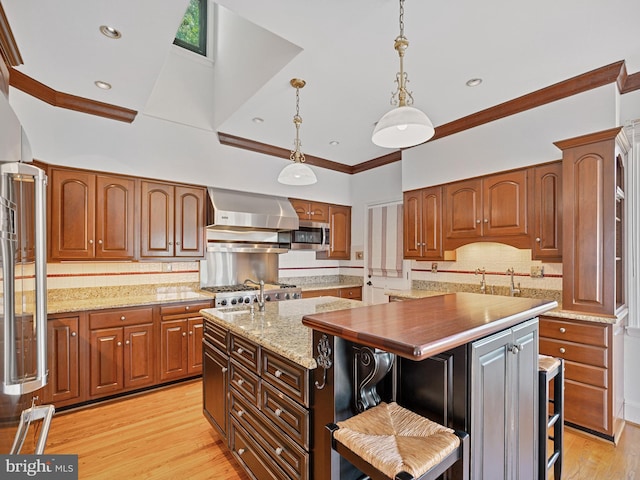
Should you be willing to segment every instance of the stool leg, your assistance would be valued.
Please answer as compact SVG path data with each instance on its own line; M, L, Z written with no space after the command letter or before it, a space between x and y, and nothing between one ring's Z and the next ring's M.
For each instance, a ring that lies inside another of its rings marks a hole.
M539 410L538 435L538 480L548 480L547 462L548 458L547 451L548 429L547 430L548 420L549 383L548 385L547 372L541 369L538 373L539 388L538 405Z
M561 480L563 457L563 443L564 421L564 359L560 359L561 362L558 373L554 379L554 411L560 415L554 426L554 450L559 453L554 465L554 480Z

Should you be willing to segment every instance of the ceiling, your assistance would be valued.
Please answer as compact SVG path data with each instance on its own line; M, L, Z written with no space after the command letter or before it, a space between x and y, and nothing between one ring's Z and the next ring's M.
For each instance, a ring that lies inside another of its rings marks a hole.
M219 0L215 19L218 28L212 65L192 58L204 77L189 102L185 97L158 114L158 98L173 96L172 83L166 81L168 59L177 53L171 43L189 0L49 0L1 0L24 62L19 71L55 90L138 111L138 115L160 115L169 120L270 145L291 150L294 136L295 91L288 82L296 76L308 82L300 93L302 150L307 154L352 166L393 152L373 145L370 139L374 124L389 107L399 60L392 44L399 31L399 5L397 0L269 0ZM404 61L415 103L438 126L623 59L630 74L640 71L640 43L637 32L640 4L637 0L542 0L535 2L496 0L482 3L466 0L407 0L405 4L405 34L410 43ZM123 32L121 40L106 39L97 28L105 23ZM99 90L93 84L101 79L114 85L110 91ZM471 78L482 78L482 85L471 88L464 83ZM265 120L259 124L252 121L256 116ZM236 28L234 35L224 29Z

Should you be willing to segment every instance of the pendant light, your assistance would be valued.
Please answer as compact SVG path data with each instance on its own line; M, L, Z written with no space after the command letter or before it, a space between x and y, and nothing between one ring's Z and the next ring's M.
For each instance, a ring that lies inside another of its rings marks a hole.
M391 148L404 148L414 146L427 141L434 135L435 130L431 121L423 112L416 108L412 107L413 101L412 93L406 90L408 80L403 63L405 52L410 44L404 34L404 0L400 0L400 13L399 17L400 33L394 43L394 48L398 52L400 63L400 70L396 75L397 90L392 95L390 104L398 106L385 114L377 123L372 135L372 142L380 147Z
M291 151L290 159L294 162L288 165L283 168L278 177L278 182L287 185L309 185L317 183L317 178L313 171L309 166L305 164L305 156L300 149L301 143L299 135L300 126L302 123L302 118L299 113L299 91L307 84L303 79L294 78L290 80L290 85L296 89L296 113L292 119L296 129L296 136L294 142L294 150Z

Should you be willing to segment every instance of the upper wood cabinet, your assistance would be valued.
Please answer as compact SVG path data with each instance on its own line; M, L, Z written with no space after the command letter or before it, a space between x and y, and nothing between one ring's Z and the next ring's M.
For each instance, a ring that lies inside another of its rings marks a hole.
M310 221L328 223L329 221L329 204L317 202L311 202L306 200L294 199L289 199L300 220L308 220Z
M530 239L528 233L528 198L527 187L528 169L523 169L444 185L445 222L445 235L444 248L449 250L474 241L493 241L505 243L521 248L530 248Z
M532 244L532 259L553 262L562 262L562 161L549 164L532 167L533 179L533 222L532 233L534 240Z
M321 259L350 259L351 239L351 207L338 205L328 205L329 209L330 241L329 250L326 252L316 252L316 258Z
M403 217L404 258L420 260L444 260L442 237L442 187L438 186L405 192L403 196Z
M51 183L50 260L125 259L133 259L135 254L134 238L135 194L135 179L127 177L104 175L83 171L52 168L50 172Z
M205 189L201 187L177 186L166 183L146 181L141 181L141 257L201 257L204 253L204 213Z
M563 153L563 256L563 309L608 315L615 315L618 308L625 304L623 267L624 263L624 165L630 143L621 127L617 128L554 143Z

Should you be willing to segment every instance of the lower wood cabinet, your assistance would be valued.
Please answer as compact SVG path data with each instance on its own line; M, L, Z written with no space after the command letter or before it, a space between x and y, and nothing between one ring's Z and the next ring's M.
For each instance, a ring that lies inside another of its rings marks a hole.
M49 374L48 381L43 393L43 403L53 403L61 405L82 401L80 385L80 316L57 317L49 318L47 328L47 341Z
M543 316L540 321L540 353L565 359L565 421L572 425L611 440L617 440L624 422L623 417L622 367L623 357L623 327L619 325Z
M310 372L297 364L245 338L228 331L209 320L205 320L204 363L203 383L204 387L204 414L216 429L226 435L229 448L236 459L253 479L298 479L305 480L310 478L310 451L312 447L310 437Z
M89 396L94 397L118 393L126 389L138 388L151 385L155 382L155 356L152 307L130 309L119 309L89 314L90 373Z
M532 480L537 479L537 457L531 453L537 451L537 409L538 387L537 382L538 360L538 319L534 319L473 343L471 347L471 427L470 431L471 445L471 478Z
M331 288L329 289L307 290L302 292L302 298L313 298L323 296L333 296L341 298L347 298L353 300L362 300L362 287L358 286L358 287Z

